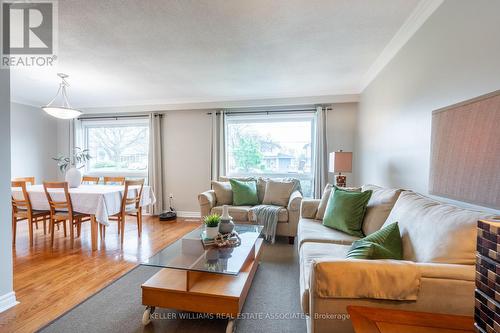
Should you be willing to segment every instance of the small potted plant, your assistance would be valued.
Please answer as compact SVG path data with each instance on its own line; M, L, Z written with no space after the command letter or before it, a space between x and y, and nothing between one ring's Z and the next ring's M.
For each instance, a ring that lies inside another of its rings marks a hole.
M216 214L210 214L212 215L205 216L204 219L205 228L206 238L211 239L213 239L218 235L219 229L220 216Z

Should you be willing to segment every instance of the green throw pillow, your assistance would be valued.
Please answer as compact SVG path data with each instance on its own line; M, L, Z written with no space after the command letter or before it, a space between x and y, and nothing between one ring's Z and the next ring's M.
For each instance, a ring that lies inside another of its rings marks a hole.
M399 260L403 259L402 242L397 221L377 231L362 239L354 241L346 257L346 258L357 259L395 259Z
M362 230L362 224L366 209L367 204L372 194L372 190L368 190L363 192L356 192L343 190L335 186L332 190L325 211L323 219L323 225L336 229L357 237L364 237Z
M233 193L233 205L237 206L248 205L258 205L259 203L257 192L257 188L256 181L252 180L253 181L242 181L233 179L229 179Z

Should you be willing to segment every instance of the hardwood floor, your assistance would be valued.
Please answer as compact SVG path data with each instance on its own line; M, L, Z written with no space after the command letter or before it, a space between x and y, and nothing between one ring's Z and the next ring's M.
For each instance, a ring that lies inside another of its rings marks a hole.
M29 248L28 229L25 222L19 222L16 245L13 249L14 287L17 299L20 304L0 314L0 332L33 332L45 325L117 279L132 269L143 260L148 258L169 244L201 224L194 219L161 222L155 217L144 216L142 239L137 238L137 227L134 219L127 220L125 234L124 247L120 247L116 221L111 221L111 226L107 227L105 240L99 242L100 250L91 252L90 223L83 223L81 238L75 240L74 249L70 248L69 236L64 238L62 229L55 232L54 249L50 245L50 235L43 235L43 225L39 223L39 230L35 230L33 248Z

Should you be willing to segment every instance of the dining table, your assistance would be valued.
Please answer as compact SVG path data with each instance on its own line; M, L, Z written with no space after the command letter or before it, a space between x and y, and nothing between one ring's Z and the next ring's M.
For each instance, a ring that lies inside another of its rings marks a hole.
M120 212L122 200L124 194L125 186L120 185L83 184L78 187L69 189L72 205L75 212L86 214L90 215L91 231L91 245L92 251L97 250L98 236L98 224L109 226L109 217L114 215ZM49 204L42 184L32 185L27 187L27 191L31 201L32 209L37 210L49 210ZM152 188L145 185L143 189L140 206L143 207L154 204L156 200ZM51 196L54 201L65 201L64 189L49 189ZM12 188L12 197L22 199L23 196L21 188ZM135 196L141 187L138 186L129 186L129 196Z

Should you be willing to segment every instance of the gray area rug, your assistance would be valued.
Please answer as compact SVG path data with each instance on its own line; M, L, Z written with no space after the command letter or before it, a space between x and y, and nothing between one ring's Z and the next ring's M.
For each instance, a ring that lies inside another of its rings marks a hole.
M143 266L139 266L47 326L40 331L45 333L52 332L158 332L225 332L227 321L220 319L202 319L199 314L181 312L165 309L156 309L156 319L149 325L143 326L141 322L144 307L141 303L141 284L157 272L158 268ZM306 324L300 309L298 259L296 247L288 245L285 239L278 239L274 245L265 243L262 255L262 261L257 271L242 312L245 318L238 320L236 324L236 332L306 332Z

